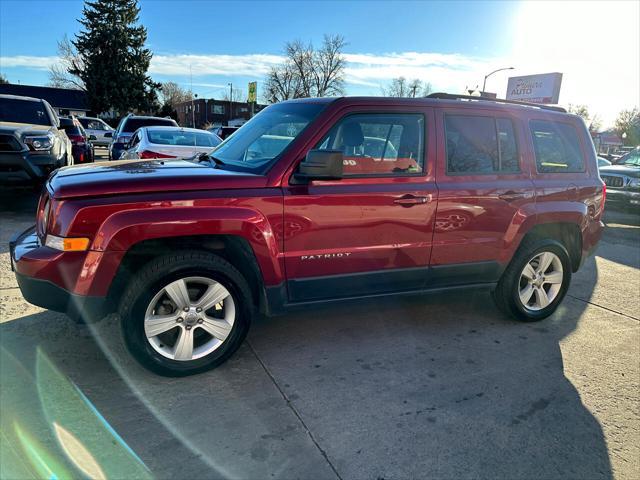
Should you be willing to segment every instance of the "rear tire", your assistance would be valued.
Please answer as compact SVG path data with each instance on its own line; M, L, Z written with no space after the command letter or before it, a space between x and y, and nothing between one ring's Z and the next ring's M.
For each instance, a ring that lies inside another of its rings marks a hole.
M520 321L527 322L539 321L553 314L566 294L570 284L572 271L570 257L565 247L560 243L551 239L539 239L531 238L524 241L505 270L493 293L493 297L496 304L504 313Z
M205 252L182 251L157 258L142 268L129 283L120 305L120 312L123 337L128 350L143 366L156 373L166 376L184 376L202 372L216 367L226 361L239 347L247 334L254 310L251 292L246 280L230 263L218 256Z

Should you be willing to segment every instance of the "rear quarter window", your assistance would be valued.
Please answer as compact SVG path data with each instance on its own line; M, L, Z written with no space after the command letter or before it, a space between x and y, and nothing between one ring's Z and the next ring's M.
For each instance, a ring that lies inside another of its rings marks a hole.
M577 173L585 171L585 164L581 149L577 130L571 125L563 123L539 120L531 120L530 127L536 160L536 168L539 173Z

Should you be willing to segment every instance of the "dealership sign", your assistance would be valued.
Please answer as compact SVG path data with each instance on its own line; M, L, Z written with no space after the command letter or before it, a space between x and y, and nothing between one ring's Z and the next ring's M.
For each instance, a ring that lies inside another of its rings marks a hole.
M554 72L555 73L540 74L515 77L510 77L508 81L506 99L526 102L546 104L558 104L560 89L562 78L562 73Z

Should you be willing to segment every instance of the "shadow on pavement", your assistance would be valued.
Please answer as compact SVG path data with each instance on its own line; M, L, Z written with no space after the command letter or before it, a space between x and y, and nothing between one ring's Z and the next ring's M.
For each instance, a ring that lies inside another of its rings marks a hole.
M2 389L3 407L13 401L18 419L35 415L43 409L33 400L39 376L33 374L40 350L88 399L155 476L178 478L226 477L251 478L335 478L334 469L344 478L613 478L602 429L565 376L559 342L576 328L577 321L590 321L584 313L585 303L568 298L554 316L537 324L520 324L501 318L485 292L416 297L402 297L321 307L256 322L247 342L227 364L206 374L180 379L161 378L145 372L124 353L114 317L92 326L77 326L62 316L48 312L19 319L0 326L1 345L28 374L20 388ZM12 374L2 371L3 385Z
M144 371L125 353L113 316L93 326L78 326L63 316L48 311L0 324L2 431L3 478L36 472L42 462L72 476L103 471L113 477L121 462L148 469L152 476L167 478L299 478L336 478L335 470L344 478L613 478L603 431L565 375L559 343L590 317L584 302L568 297L554 316L537 324L521 324L500 317L487 292L463 292L420 297L398 297L317 307L255 322L247 342L228 363L209 373L182 379L161 378ZM23 226L25 213L35 212L37 195L27 190L14 191L0 190L1 221ZM600 274L593 257L574 281L572 292L589 300ZM637 215L607 211L605 241L615 243L620 236L616 229L638 226ZM635 267L638 262L621 251L634 248L627 240L622 250L601 245L598 256ZM68 404L68 411L51 412L50 404ZM113 446L100 448L99 438L108 438ZM7 238L0 238L0 253L6 252ZM93 432L81 427L86 423L97 426ZM6 475L8 460L17 468Z

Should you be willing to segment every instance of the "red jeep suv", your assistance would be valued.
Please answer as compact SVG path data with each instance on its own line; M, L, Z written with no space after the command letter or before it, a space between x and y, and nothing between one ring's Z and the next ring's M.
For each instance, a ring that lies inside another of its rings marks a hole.
M193 159L120 161L62 168L51 175L40 199L35 227L16 236L11 245L12 264L24 297L31 303L86 319L99 318L112 311L120 314L125 341L131 353L145 366L164 375L187 375L220 365L240 346L256 313L274 314L291 307L341 299L479 287L490 289L499 308L517 319L532 322L553 314L566 293L572 276L601 237L605 195L592 142L582 120L564 109L436 93L425 99L373 98L329 98L286 101L263 110L211 153Z

